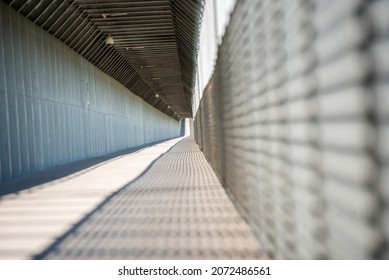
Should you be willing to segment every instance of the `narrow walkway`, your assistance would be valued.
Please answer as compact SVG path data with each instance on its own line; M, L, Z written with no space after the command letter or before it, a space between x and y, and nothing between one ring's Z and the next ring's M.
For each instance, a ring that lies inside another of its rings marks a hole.
M172 147L149 166L145 172L130 183L103 199L101 203L93 206L94 210L83 216L78 222L62 227L55 222L57 213L52 213L53 223L45 226L59 226L61 234L40 243L46 244L45 248L29 246L34 249L19 256L40 258L55 259L250 259L265 258L264 253L250 231L247 225L241 218L228 198L212 169L191 136L171 144ZM0 258L7 258L6 253L12 253L12 245L5 245L9 248L1 254L2 247L5 243L4 235L16 244L17 238L12 236L12 225L16 222L6 218L7 201L0 202ZM99 192L100 187L110 183L109 179L100 176L95 190L93 186L87 190ZM34 234L39 237L40 226L31 227L24 225L27 235ZM84 193L84 184L79 184L79 189L73 189L74 195L82 200ZM68 213L67 205L61 205L62 213ZM35 220L39 212L32 212L25 217L33 215ZM56 198L47 197L47 201L56 202ZM116 170L111 168L112 175L116 176ZM153 153L152 149L146 149L146 152ZM19 206L23 210L23 200ZM69 205L69 211L75 208ZM131 165L125 167L131 170ZM86 172L81 177L88 176ZM20 234L26 236L26 232ZM94 176L89 176L87 180ZM59 186L53 188L63 188Z

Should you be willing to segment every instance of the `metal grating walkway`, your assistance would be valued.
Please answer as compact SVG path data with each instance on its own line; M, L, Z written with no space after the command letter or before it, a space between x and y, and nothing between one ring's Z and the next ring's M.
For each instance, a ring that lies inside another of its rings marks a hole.
M129 184L107 199L64 234L45 249L35 254L35 258L54 259L252 259L265 258L265 254L262 250L245 222L238 214L210 166L194 141L193 137L189 136L178 142L151 164L145 172Z

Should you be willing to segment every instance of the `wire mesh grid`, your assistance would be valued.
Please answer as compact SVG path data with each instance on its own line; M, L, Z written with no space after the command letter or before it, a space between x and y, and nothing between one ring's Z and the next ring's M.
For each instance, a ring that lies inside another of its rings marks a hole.
M389 10L388 0L372 1L357 0L343 1L297 0L293 1L273 0L255 1L238 1L220 47L213 77L205 90L195 121L196 141L234 198L235 203L272 258L323 259L349 259L388 258L389 223L388 206L388 128L388 39L389 23L387 15Z

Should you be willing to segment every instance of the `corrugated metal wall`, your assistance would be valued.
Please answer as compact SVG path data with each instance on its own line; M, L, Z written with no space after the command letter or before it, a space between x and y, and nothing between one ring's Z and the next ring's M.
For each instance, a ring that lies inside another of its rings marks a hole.
M322 258L343 259L389 258L389 144L389 1L329 0L239 0L236 6L219 51L215 72L204 93L195 121L196 140L231 194L237 207L272 257L306 259Z
M106 154L123 149L178 136L180 132L180 123L155 109L133 94L118 82L102 72L62 43L20 15L11 8L0 2L0 157L0 182L7 181L30 173L77 160Z

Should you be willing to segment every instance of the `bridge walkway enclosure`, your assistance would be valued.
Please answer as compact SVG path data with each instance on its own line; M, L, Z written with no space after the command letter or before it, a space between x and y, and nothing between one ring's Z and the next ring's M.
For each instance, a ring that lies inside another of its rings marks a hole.
M389 0L103 0L0 0L0 258L75 259L147 258L184 259L262 258L281 259L389 259ZM193 132L188 134L189 123L189 119L193 121Z

